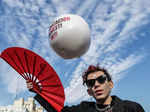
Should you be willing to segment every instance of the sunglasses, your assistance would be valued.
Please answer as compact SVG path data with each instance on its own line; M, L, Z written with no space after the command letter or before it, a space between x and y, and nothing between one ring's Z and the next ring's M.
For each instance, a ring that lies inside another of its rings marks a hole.
M98 77L95 79L91 79L86 81L87 88L88 87L93 87L94 86L96 81L97 81L101 84L104 84L106 80L107 79L105 75L102 75Z

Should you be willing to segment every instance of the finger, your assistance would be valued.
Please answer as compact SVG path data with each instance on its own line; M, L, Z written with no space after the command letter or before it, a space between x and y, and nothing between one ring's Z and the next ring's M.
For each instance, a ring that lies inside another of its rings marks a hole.
M32 82L30 82L26 84L30 85L34 85L33 84Z
M33 84L27 84L27 88L29 89L33 88Z
M33 85L32 82L30 82L26 84L28 85L26 86L30 86Z
M29 87L29 89L33 89L33 87Z
M33 85L27 85L27 88L33 88Z
M26 80L26 83L32 82L30 80Z

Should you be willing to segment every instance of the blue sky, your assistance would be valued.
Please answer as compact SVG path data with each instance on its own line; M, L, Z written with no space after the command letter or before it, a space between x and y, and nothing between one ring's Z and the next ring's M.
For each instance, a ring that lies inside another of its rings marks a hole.
M69 104L70 105L79 103L82 100L87 100L91 99L86 92L86 88L82 86L81 73L91 64L95 64L100 63L100 65L108 69L108 70L112 75L115 86L112 93L117 95L124 99L132 100L140 103L144 108L146 112L150 112L150 89L149 84L150 78L149 73L150 59L149 61L150 53L150 1L146 0L137 0L135 1L129 0L63 0L0 0L0 52L9 47L16 46L23 47L31 50L35 52L41 56L51 64L57 72L65 88L66 100L65 104ZM90 27L91 31L91 44L89 49L86 54L79 58L69 60L65 60L55 54L55 53L51 48L49 44L48 37L48 29L54 18L63 14L68 14L66 13L76 14L82 16L86 20ZM16 97L22 97L35 96L31 93L26 89L25 81L7 64L0 58L0 90L1 88L0 97L0 105L8 105L12 103Z

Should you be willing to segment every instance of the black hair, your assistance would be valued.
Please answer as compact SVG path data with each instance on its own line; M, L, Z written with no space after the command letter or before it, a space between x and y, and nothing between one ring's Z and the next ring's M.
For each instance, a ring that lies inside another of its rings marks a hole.
M87 70L83 73L82 77L83 79L83 85L86 83L88 75L91 73L99 71L105 72L104 73L106 76L108 81L111 81L112 79L110 75L106 69L102 68L98 65L97 66L91 65L90 65Z

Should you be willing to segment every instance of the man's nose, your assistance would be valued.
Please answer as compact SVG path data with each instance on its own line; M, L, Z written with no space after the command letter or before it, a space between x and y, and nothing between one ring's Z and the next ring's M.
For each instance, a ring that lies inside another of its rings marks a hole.
M100 86L100 84L96 79L94 86L96 88Z

